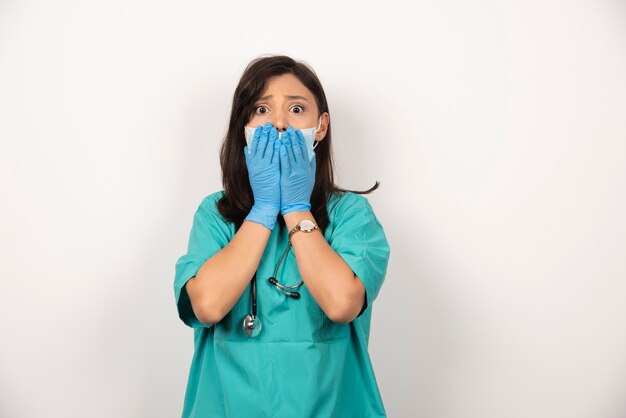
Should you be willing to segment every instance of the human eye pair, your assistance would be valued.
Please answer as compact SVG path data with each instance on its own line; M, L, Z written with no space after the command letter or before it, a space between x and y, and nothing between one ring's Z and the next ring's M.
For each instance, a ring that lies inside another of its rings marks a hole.
M255 113L257 114L264 115L268 113L270 111L268 107L264 105L259 105L255 107ZM304 107L301 105L295 105L290 108L290 109L293 113L298 114L302 113L304 111Z

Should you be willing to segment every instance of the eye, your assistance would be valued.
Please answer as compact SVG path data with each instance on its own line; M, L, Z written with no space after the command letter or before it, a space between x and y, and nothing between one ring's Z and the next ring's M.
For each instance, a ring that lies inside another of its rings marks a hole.
M300 105L295 105L292 107L292 111L297 114L302 112L304 111L304 107Z
M256 106L255 108L255 112L258 114L265 114L270 110L265 106Z

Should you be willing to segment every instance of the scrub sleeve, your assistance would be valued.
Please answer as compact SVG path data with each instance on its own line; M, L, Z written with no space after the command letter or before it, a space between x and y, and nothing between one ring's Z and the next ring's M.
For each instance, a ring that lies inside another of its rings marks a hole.
M330 235L328 240L329 244L351 268L357 277L363 282L366 292L366 302L359 316L368 308L377 297L385 276L389 254L389 247L385 237L382 233L383 229L379 221L375 216L370 204L365 198L352 198L350 203L344 205L341 211L341 216L334 228L334 233Z
M213 194L204 198L194 215L192 226L189 239L187 253L178 259L175 269L176 270L174 286L175 296L180 319L188 326L193 328L213 326L211 324L204 324L199 321L192 309L191 303L185 287L186 282L194 276L206 260L210 258L228 244L235 231L233 225L226 222L216 208L217 197L221 195L221 191L219 195Z

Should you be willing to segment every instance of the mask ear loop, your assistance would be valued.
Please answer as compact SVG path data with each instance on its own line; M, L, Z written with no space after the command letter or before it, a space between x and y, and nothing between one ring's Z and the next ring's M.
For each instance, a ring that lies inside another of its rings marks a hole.
M315 133L316 133L320 130L321 126L321 117L320 115L318 127L316 128ZM320 141L315 141L315 138L314 140L315 144L313 145L313 149L315 149L316 148Z

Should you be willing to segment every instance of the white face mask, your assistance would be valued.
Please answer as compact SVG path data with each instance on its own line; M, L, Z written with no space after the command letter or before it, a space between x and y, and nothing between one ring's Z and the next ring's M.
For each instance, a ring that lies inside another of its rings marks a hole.
M321 117L317 128L308 128L300 129L304 137L309 157L310 162L315 154L314 150L320 142L315 140L315 134L320 130L321 124ZM248 152L251 153L251 145L256 127L249 127L245 126L245 133L246 141L248 148ZM278 132L279 140L280 140L284 132Z

